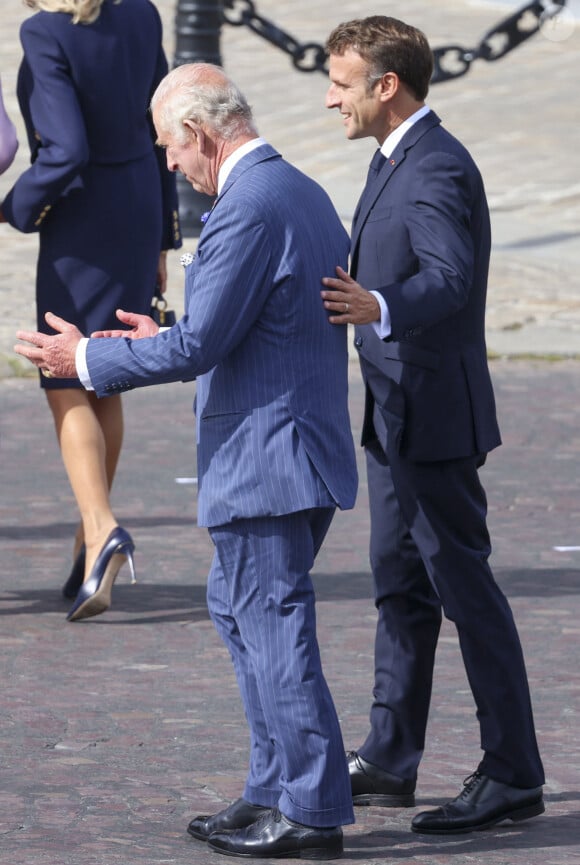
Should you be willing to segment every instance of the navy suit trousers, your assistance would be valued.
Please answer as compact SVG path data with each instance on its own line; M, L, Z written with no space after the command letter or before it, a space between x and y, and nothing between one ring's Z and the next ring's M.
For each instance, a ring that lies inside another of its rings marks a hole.
M423 752L432 681L435 652L443 612L455 624L467 674L476 705L484 754L479 770L498 781L519 787L534 787L544 783L543 771L535 736L527 677L519 638L509 604L495 580L487 561L491 548L486 522L487 500L478 475L479 457L430 463L412 463L388 447L388 458L376 440L366 447L371 520L370 554L378 613L375 652L375 685L370 734L360 752L364 758L403 778L414 778Z
M322 671L316 632L314 591L309 572L332 519L334 508L318 508L280 516L243 519L209 530L216 549L208 581L208 606L214 625L231 654L251 734L250 767L243 796L251 803L278 808L288 818L309 826L335 826L353 822L352 802L344 747L335 708Z

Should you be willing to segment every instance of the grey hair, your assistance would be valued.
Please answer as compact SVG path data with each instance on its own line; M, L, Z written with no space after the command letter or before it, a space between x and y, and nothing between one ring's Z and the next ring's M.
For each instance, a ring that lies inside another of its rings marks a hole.
M189 120L213 130L224 140L234 140L240 135L247 132L256 134L251 107L235 83L229 79L221 67L207 63L183 64L175 68L162 80L152 97L151 109L158 109L157 121L164 131L170 132L179 142L184 142L187 136L183 121Z

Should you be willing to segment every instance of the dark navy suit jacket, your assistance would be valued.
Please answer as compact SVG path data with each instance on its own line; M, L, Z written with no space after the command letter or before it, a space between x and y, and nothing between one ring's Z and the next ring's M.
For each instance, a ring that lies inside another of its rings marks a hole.
M150 0L125 0L118 5L106 0L98 18L92 25L73 24L69 13L39 11L23 22L20 35L25 54L19 73L18 96L30 146L32 166L19 179L3 203L4 215L13 226L23 232L38 231L53 206L79 183L79 176L87 163L122 164L138 159L151 152L155 135L151 120L143 108L148 105L154 90L169 69L162 47L162 26L158 11ZM167 170L164 153L156 147L163 199L163 230L160 249L180 247L175 179ZM34 62L34 76L27 58Z
M377 290L384 296L391 316L392 334L386 341L378 338L370 325L356 328L355 340L367 389L363 444L374 436L373 412L376 402L386 423L389 437L396 441L401 454L415 461L438 461L485 453L500 444L493 391L487 364L484 322L490 246L490 223L481 175L466 149L440 126L440 119L432 111L411 127L380 171L355 220L351 245L351 273L367 290Z

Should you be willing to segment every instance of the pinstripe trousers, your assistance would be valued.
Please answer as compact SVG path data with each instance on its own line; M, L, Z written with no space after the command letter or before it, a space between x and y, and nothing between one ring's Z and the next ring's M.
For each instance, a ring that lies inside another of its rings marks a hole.
M249 770L243 797L254 804L278 808L286 817L308 826L335 826L354 822L351 792L342 737L335 708L322 671L315 622L315 595L309 572L334 515L334 508L315 508L286 515L238 520L209 530L216 550L208 579L208 609L217 630L231 654L251 735Z

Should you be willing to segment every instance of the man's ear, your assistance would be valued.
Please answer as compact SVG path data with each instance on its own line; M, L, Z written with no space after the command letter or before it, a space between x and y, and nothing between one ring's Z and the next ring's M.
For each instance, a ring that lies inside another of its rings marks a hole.
M389 71L384 74L377 84L379 88L379 97L381 101L389 101L394 97L401 87L401 83L398 75L394 72Z
M183 124L186 128L189 136L193 138L195 141L199 150L203 153L205 145L205 134L201 126L190 119L183 120Z

